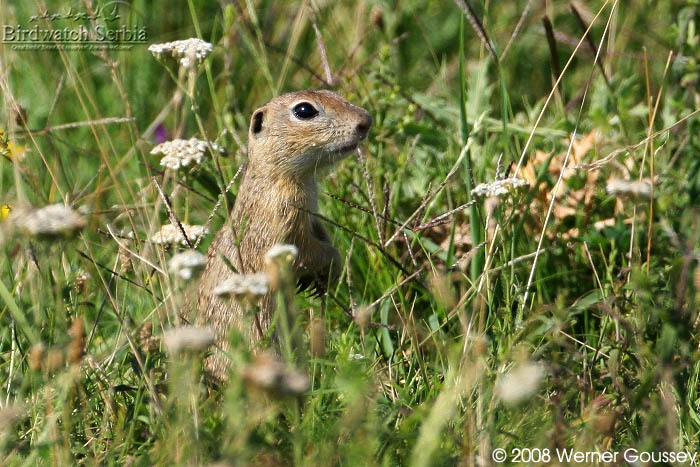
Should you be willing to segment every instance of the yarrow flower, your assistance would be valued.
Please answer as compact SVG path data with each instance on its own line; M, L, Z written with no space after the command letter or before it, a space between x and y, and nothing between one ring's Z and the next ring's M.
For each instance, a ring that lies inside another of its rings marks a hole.
M496 180L492 182L480 184L471 191L472 195L476 197L498 197L503 196L525 189L530 186L528 182L519 178L512 177L501 180Z
M62 204L55 204L46 207L34 209L16 209L10 214L9 219L15 228L28 235L42 237L49 237L68 236L73 234L85 227L86 223L85 219L80 214L69 207Z
M189 280L206 266L207 261L206 256L194 250L188 250L177 254L172 257L169 262L169 270L177 276L185 280Z
M205 350L214 343L215 339L214 333L211 329L206 327L184 326L167 330L163 336L163 343L170 354L178 354L185 350L194 351L201 351Z
M162 226L160 230L150 237L150 242L158 244L176 244L178 243L184 246L188 244L183 236L180 228L171 224L167 224ZM183 223L181 223L182 228L190 242L196 241L201 236L208 234L209 230L205 227L200 225L190 225Z
M309 381L307 375L296 369L286 366L281 362L272 354L265 353L257 356L255 362L246 368L243 375L244 380L253 388L267 392L272 395L289 396L298 396L303 394L309 390Z
M618 179L608 179L606 186L607 193L615 196L622 197L649 199L651 196L651 192L652 184L650 179L644 179L640 181L633 181Z
M223 153L223 148L214 142L209 143L195 138L191 138L188 140L178 139L167 141L156 146L151 150L151 154L162 154L163 156L159 165L176 170L182 167L186 167L193 163L200 164L209 145L214 150Z
M213 45L198 38L191 38L189 39L151 45L147 48L157 58L161 58L162 55L167 55L179 60L180 64L185 68L191 68L202 63L213 50Z
M255 274L234 274L225 280L213 289L213 294L222 297L246 298L250 299L266 295L269 290L269 281L267 275L262 273Z
M267 251L264 257L265 262L269 264L277 262L283 262L290 263L295 260L298 255L298 250L296 246L287 244L276 244Z
M545 375L545 371L543 367L540 363L532 362L527 362L519 365L508 373L502 376L497 383L496 388L496 392L500 399L509 404L515 404L528 398L536 392L542 379Z

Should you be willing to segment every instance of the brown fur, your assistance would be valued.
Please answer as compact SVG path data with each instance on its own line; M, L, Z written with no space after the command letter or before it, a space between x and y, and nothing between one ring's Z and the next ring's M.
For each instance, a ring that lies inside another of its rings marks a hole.
M241 273L262 272L265 253L275 244L293 244L300 250L295 266L298 275L315 282L319 289L339 275L340 257L318 219L308 213L317 211L317 193L316 176L319 171L331 166L352 151L367 134L373 120L367 112L329 91L301 91L277 97L253 113L248 138L248 166L228 223L218 234L209 248L207 266L200 281L197 320L199 324L214 327L220 349L226 349L226 331L233 325L246 332L252 344L261 338L260 331L266 332L273 314L274 302L270 296L264 298L258 318L260 330L254 319L244 319L242 306L232 300L222 300L212 295L212 290L232 273L222 256ZM228 365L227 358L217 351L206 362L209 371L219 379L225 379ZM300 102L309 102L320 112L311 120L300 120L293 115L292 108Z

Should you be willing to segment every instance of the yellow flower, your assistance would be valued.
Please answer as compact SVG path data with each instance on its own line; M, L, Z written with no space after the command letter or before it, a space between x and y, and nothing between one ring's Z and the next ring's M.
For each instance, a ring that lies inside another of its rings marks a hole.
M4 204L0 206L0 221L4 221L9 215L10 211L11 213L11 208L8 204Z
M6 139L4 131L1 127L0 130L0 156L4 156L10 159L21 160L26 150L25 146L17 144L16 142L10 141Z
M16 144L16 143L11 141L7 143L7 148L8 152L7 156L11 159L18 160L22 157L25 151L25 146Z

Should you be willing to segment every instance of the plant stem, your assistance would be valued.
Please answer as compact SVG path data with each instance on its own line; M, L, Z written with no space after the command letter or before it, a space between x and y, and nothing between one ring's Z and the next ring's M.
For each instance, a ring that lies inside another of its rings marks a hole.
M462 144L466 146L470 133L470 129L467 121L466 110L465 70L464 69L465 58L464 45L464 17L462 16L460 23L459 56L459 82L460 112L460 126L462 138ZM472 237L472 243L473 247L481 243L481 231L479 213L476 202L469 209L469 214ZM469 202L473 198L471 193L474 185L472 163L469 151L466 152L464 160L466 175L467 198ZM483 261L483 252L479 251L473 257L470 264L470 276L472 283L476 284L481 273Z

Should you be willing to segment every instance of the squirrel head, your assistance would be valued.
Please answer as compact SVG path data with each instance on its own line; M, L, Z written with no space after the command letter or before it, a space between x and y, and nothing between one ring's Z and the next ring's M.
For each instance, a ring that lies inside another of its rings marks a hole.
M301 91L282 95L272 100L254 112L251 118L248 142L250 163L258 167L278 172L289 176L302 177L315 174L319 170L329 167L349 154L367 135L372 123L372 118L367 111L350 103L335 93L325 90Z

